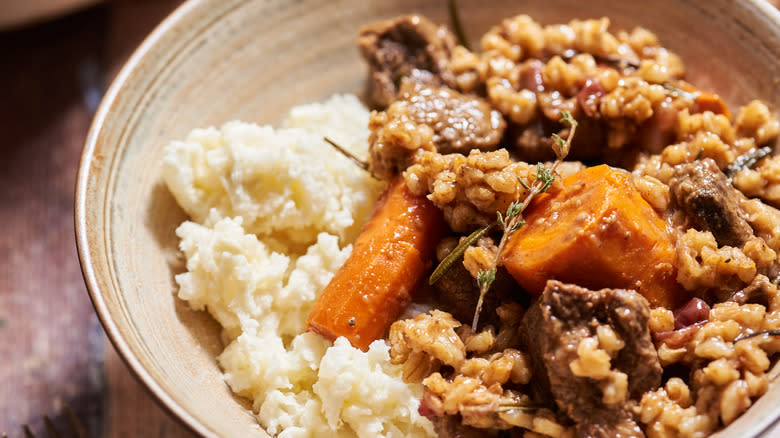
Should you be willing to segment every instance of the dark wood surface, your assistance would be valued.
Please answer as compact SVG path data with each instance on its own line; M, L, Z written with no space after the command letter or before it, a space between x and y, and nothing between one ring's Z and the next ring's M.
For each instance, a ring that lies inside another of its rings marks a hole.
M0 100L0 222L4 232L0 234L0 432L11 438L24 436L22 426L26 423L37 437L47 436L42 416L49 416L64 436L79 436L72 430L67 411L71 410L85 436L93 437L189 437L194 436L164 412L133 377L105 339L86 292L77 258L73 228L74 185L80 154L91 119L106 84L145 35L181 1L177 0L126 0L107 3L48 22L0 32L0 82L4 94Z
M11 438L24 436L22 426L27 423L37 436L46 436L43 415L50 417L65 437L74 436L68 418L69 408L88 437L193 437L191 433L163 411L132 376L106 340L89 301L78 264L73 229L73 197L75 178L82 145L103 88L144 36L177 5L181 0L118 0L55 20L11 31L0 31L0 82L3 92L0 102L0 256L0 432Z

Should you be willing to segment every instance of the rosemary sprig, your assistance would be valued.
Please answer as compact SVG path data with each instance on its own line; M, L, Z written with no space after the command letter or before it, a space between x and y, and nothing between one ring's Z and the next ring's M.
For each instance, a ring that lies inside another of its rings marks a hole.
M570 149L572 140L576 130L577 123L567 111L561 111L561 122L570 126L566 140L557 135L553 135L553 149L556 155L556 160L549 169L541 163L537 163L536 178L530 186L530 191L522 202L515 201L510 204L504 215L497 211L498 223L502 226L503 232L495 256L490 268L480 271L477 278L480 292L472 324L472 331L476 333L484 298L494 281L497 269L500 263L501 255L511 234L524 225L522 214L535 196L548 190L554 182L557 168L566 157ZM529 184L520 184L528 188Z
M772 153L772 148L768 146L751 150L740 156L732 163L728 167L724 172L729 179L732 179L740 170L753 168L764 158L768 156Z
M473 232L456 246L440 263L429 278L429 285L432 285L438 281L455 262L459 260L467 248L477 241L491 228L496 225L496 221Z
M464 47L468 50L471 50L468 41L460 16L459 11L456 0L448 0L448 8L454 32L458 40L458 43Z

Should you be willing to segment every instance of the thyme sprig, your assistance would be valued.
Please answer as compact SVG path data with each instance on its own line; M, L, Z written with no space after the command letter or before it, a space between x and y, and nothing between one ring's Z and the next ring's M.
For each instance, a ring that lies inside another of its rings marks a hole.
M354 162L358 166L364 170L369 171L369 164L365 161L362 160L329 138L327 137L323 137L323 140L328 143L336 149L345 156Z
M536 167L536 177L532 184L525 183L518 176L518 183L529 191L523 202L515 201L511 203L504 214L497 212L497 223L502 229L502 236L493 260L489 268L479 271L477 279L480 291L472 324L472 331L476 332L484 298L495 280L496 272L501 260L501 255L510 236L525 224L522 214L536 195L546 192L554 183L557 167L568 155L573 137L576 131L577 123L567 111L561 111L561 122L569 126L569 132L565 140L557 134L553 135L553 149L556 155L556 159L550 168L539 162Z

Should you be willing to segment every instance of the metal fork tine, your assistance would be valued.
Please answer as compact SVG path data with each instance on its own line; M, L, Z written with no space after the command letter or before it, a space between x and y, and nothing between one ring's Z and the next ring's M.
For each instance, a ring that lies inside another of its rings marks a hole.
M28 426L28 425L24 424L23 427L24 434L26 438L35 438L34 434L33 434Z
M51 420L48 416L43 416L43 420L50 438L62 438L60 434Z
M77 438L88 438L88 436L82 425L78 420L71 408L65 404L64 409L70 425Z

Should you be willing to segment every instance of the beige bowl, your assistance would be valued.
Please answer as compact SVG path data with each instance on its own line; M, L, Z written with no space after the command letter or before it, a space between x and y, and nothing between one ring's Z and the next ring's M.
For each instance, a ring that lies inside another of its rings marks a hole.
M106 332L125 361L162 404L196 432L206 437L236 437L267 436L222 380L214 357L221 351L218 325L204 313L194 312L177 299L173 275L184 270L173 229L185 218L162 182L160 160L163 145L173 139L181 139L193 128L219 124L235 118L264 123L276 123L290 106L324 98L334 92L363 92L366 71L355 46L359 26L365 22L414 11L447 23L446 1L246 0L193 0L182 6L150 35L115 79L97 113L87 139L78 176L76 199L76 227L79 253L87 286ZM713 87L735 105L759 96L776 108L780 102L777 73L780 69L780 14L761 1L702 0L633 2L597 0L528 0L514 4L501 0L460 1L465 24L471 36L478 36L505 15L527 13L544 23L564 22L574 18L611 16L613 29L642 25L659 34L665 45L681 54L689 67L690 77L702 87ZM731 436L754 436L766 430L780 414L780 388L776 386L727 431Z

